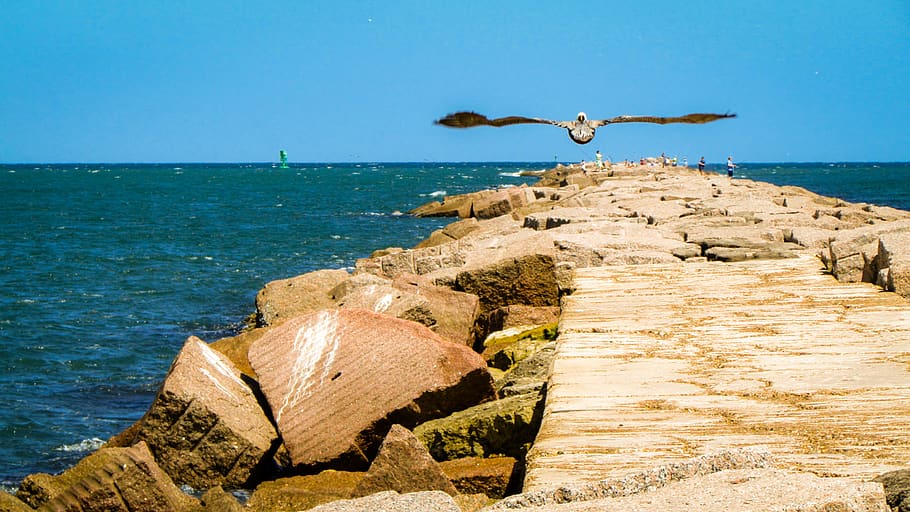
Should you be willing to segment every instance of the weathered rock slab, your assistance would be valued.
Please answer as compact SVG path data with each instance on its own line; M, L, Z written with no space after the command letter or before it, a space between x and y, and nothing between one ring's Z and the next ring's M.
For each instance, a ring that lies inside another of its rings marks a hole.
M490 367L503 370L507 370L519 362L534 354L545 345L556 338L557 323L547 325L537 326L523 326L515 327L493 333L484 340L482 355Z
M186 484L194 488L205 489L219 485L231 488L242 487L258 469L270 457L277 442L277 433L248 384L242 380L240 371L224 356L196 337L190 337L178 354L153 404L141 422L138 439L145 441L163 469L179 484Z
M224 491L220 486L216 486L205 492L200 499L202 506L202 512L243 512L246 510L234 496Z
M497 455L503 455L518 458L523 457L538 430L543 403L543 397L537 393L526 393L482 404L453 414L447 417L426 422L415 428L414 433L427 447L434 459L441 461L467 457L487 457Z
M0 511L5 512L32 512L35 510L13 495L3 491L0 491Z
M468 218L450 224L439 230L435 231L426 239L415 246L415 249L430 247L445 244L463 238L479 228L478 220L473 218Z
M358 288L347 293L339 302L339 307L350 309L363 309L396 317L420 323L429 327L434 326L437 322L429 307L429 300L414 293L412 293L395 288L390 285L372 285Z
M474 295L437 285L427 278L412 273L400 273L394 280L367 273L356 274L330 292L339 307L368 310L422 323L444 338L460 344L471 345L474 339L473 328L476 319L479 314L479 299Z
M828 250L822 254L827 267L838 280L846 282L866 282L875 283L890 291L894 291L906 297L910 296L910 292L907 288L907 263L910 259L910 220L900 220L890 223L871 225L832 234L828 241Z
M365 469L391 425L397 422L409 428L422 421L443 416L493 397L492 379L482 359L468 347L443 340L423 325L363 310L326 310L290 320L266 333L251 347L249 356L294 465L329 466L339 469Z
M376 255L370 258L363 258L356 260L356 274L368 273L389 278L393 278L403 274L424 274L445 269L460 267L465 264L464 255L460 250L458 242L433 246L410 250L402 250Z
M472 207L474 202L479 200L494 193L492 190L482 190L465 194L453 195L448 195L444 197L442 202L438 201L433 201L420 206L407 213L420 217L455 217L468 218L472 216Z
M796 246L789 248L776 247L781 244L770 245L764 248L724 247L711 247L704 252L708 260L717 261L730 262L743 261L755 259L774 259L793 258L798 257L798 253L793 250Z
M910 512L910 469L902 469L882 474L872 480L883 485L886 499L888 505L894 512Z
M500 398L531 392L542 392L547 382L550 367L556 354L556 342L551 342L541 345L534 353L518 362L500 377L496 379L494 385Z
M459 493L435 460L430 456L425 447L408 429L396 424L389 431L368 471L353 492L352 496L359 497L390 490L403 493L436 490L440 490L454 496Z
M558 289L556 283L554 261L550 255L537 254L514 258L510 258L480 269L463 271L456 276L457 289L479 296L482 311L489 311L514 304L523 304L533 306L558 306Z
M907 231L899 231L883 234L879 239L879 243L875 269L877 273L875 282L886 290L895 292L906 298L910 299L910 225Z
M479 298L475 295L454 290L441 286L437 286L428 279L417 275L403 274L395 279L393 285L397 289L412 293L426 300L426 306L434 322L430 327L435 332L445 339L460 344L471 346L474 341L474 325L480 313Z
M473 203L471 213L472 217L480 219L487 219L496 217L507 214L516 209L526 205L534 201L534 195L532 191L526 187L512 187L501 189L477 199Z
M264 482L257 486L247 503L247 509L256 512L266 512L306 510L321 504L351 498L354 489L364 476L364 472L351 472L327 470L315 475L308 475L280 478Z
M492 498L501 499L509 493L513 493L520 489L521 481L517 471L520 467L517 460L512 457L503 456L486 458L476 457L469 457L440 462L439 465L459 492L463 494L483 494Z
M340 269L327 269L312 272L291 278L273 281L266 284L264 288L260 290L256 297L257 323L260 326L272 325L299 315L335 306L330 294L331 290L350 277L347 271Z
M559 308L554 306L529 306L521 304L514 304L493 310L477 319L478 339L483 340L491 333L514 327L530 325L542 325L558 322Z
M123 512L182 512L198 504L197 500L183 493L158 466L144 443L140 443L131 448L115 448L103 449L101 454L90 461L70 469L59 478L61 483L70 484L42 504L40 510L48 512L71 512L96 511Z

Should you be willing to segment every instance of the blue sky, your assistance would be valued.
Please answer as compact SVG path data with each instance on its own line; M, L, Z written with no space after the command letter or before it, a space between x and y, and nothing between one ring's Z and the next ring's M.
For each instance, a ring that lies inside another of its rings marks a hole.
M359 1L50 1L0 0L0 162L259 162L276 160L279 148L287 150L291 161L553 161L591 160L596 149L617 160L665 153L720 162L730 153L739 161L910 161L910 1L652 1L630 2L598 1ZM736 112L740 117L705 125L620 124L599 129L593 143L577 147L560 128L542 125L456 130L432 125L433 120L455 110L473 110L495 117L511 114L569 120L582 110L595 119L624 114L677 115L692 112Z

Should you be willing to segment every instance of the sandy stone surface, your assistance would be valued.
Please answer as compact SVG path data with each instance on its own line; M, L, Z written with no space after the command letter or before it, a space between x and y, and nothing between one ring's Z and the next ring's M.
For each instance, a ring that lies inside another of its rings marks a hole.
M675 482L663 487L628 496L556 503L519 508L525 512L641 512L658 510L665 512L713 511L736 512L827 512L832 511L855 512L891 512L885 501L881 483L857 482L847 478L822 478L810 473L796 473L773 469L748 469L744 470L727 470ZM483 510L507 510L500 506Z
M577 270L575 293L565 298L542 425L528 459L525 491L566 483L585 482L714 451L752 445L768 446L782 468L864 480L904 465L910 446L910 358L910 306L906 299L865 283L842 284L823 272L820 262L810 253L797 258L730 263L711 262L605 267Z
M390 512L461 512L460 508L451 496L441 491L426 491L413 493L401 494L394 491L387 491L365 497L338 501L318 506L309 510L313 512L373 512L377 511Z

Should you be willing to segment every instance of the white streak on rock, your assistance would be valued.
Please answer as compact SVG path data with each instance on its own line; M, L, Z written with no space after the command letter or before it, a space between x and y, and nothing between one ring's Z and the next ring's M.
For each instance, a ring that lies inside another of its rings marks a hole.
M219 373L231 381L233 381L240 385L242 389L246 389L246 386L224 361L205 343L199 340L197 346L207 363ZM204 367L200 367L199 371L209 379L216 387L235 401L240 399L235 393L225 386L221 379L211 373Z
M314 385L322 384L329 375L339 344L339 338L337 334L337 313L330 311L322 311L315 322L308 327L303 327L299 329L295 338L292 349L293 364L287 393L276 415L276 421L280 422L285 408L292 407L309 396L312 392Z
M386 311L391 305L394 298L392 294L386 294L375 303L374 308L374 312L378 313L382 313Z
M202 373L220 390L236 401L240 399L233 393L233 392L226 387L214 376L205 368L199 368L200 372Z
M219 373L245 387L244 383L237 375L224 361L217 353L205 343L199 342L200 348L202 353L205 358Z

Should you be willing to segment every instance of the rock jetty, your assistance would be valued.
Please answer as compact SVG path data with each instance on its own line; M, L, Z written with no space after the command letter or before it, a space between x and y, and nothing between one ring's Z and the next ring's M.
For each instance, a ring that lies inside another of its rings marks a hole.
M635 165L596 170L560 166L544 173L537 184L448 197L415 209L413 215L451 217L454 221L413 248L386 248L356 262L355 271L322 270L266 284L256 297L254 325L239 335L209 343L191 336L175 359L145 417L61 475L30 474L14 495L0 494L0 511L319 511L414 510L464 511L518 509L551 511L656 509L665 510L909 510L907 468L894 467L874 480L866 474L807 472L789 463L793 450L778 454L774 446L712 446L711 438L700 438L705 450L690 449L615 473L586 470L578 479L560 463L564 451L584 460L585 450L573 450L572 422L553 422L563 402L548 399L548 391L566 401L565 369L613 340L613 331L649 339L672 339L675 332L614 327L583 330L579 318L609 319L623 311L623 273L636 275L637 294L674 265L730 265L734 262L814 259L838 281L875 285L902 312L910 309L910 212L869 204L852 204L795 187L783 187L680 168ZM583 310L596 301L569 301L590 268L617 269L598 278L611 280L609 309ZM804 449L848 458L851 439L840 438ZM902 436L878 429L872 420L867 430L893 453L905 448ZM623 365L664 349L644 343L622 355ZM650 410L658 416L672 405L656 387ZM908 341L886 348L908 365ZM549 485L545 475L562 467L561 481ZM798 402L805 412L825 406L804 399ZM769 329L762 341L773 352L776 335ZM703 365L724 363L706 351ZM715 283L696 280L694 286L710 289ZM903 394L908 382L887 389ZM799 398L774 395L777 401Z

